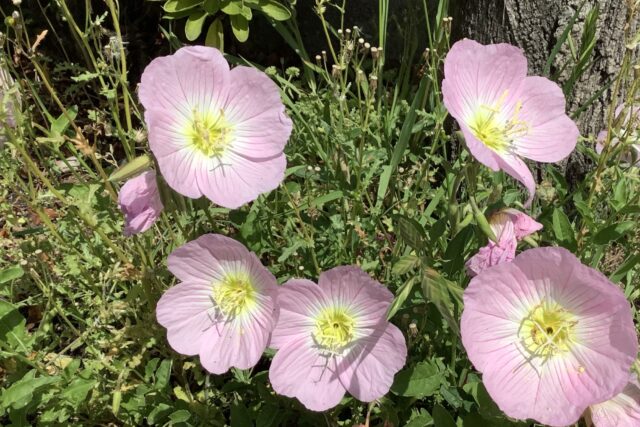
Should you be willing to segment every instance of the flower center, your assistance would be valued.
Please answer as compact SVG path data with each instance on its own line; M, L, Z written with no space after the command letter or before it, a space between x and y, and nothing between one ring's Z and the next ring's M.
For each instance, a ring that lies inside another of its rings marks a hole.
M248 276L244 274L229 274L213 288L213 298L221 312L231 318L242 314L246 312L256 305L256 289Z
M546 359L553 356L569 351L575 339L575 327L578 322L575 317L556 302L544 301L533 309L526 318L524 318L519 330L519 336L525 348L533 356L540 356Z
M324 309L316 319L316 325L313 335L318 345L331 352L336 352L350 343L354 339L355 325L355 319L350 315L346 309L339 307Z
M208 113L204 115L194 109L193 118L186 130L186 134L188 139L194 147L208 157L218 157L222 155L229 144L231 132L231 127L225 119L223 110L220 110L219 114Z
M502 113L502 105L508 93L506 90L501 97L493 106L481 105L476 110L468 122L468 125L475 137L481 141L486 146L496 152L505 152L512 144L514 140L526 136L528 132L528 124L519 118L519 113L522 107L522 103L518 102L511 118L506 119Z

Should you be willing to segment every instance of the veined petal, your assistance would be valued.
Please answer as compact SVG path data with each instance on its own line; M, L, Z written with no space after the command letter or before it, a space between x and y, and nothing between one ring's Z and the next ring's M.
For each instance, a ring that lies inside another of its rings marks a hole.
M499 156L499 160L500 168L502 169L515 179L522 183L528 191L529 195L523 206L527 209L531 204L535 195L536 188L536 184L532 174L527 165L518 157L514 155L508 154Z
M286 166L286 158L283 153L272 158L254 160L229 152L222 161L214 157L204 162L205 166L199 169L197 173L198 185L206 197L221 206L231 209L235 209L246 203L255 199L261 194L268 192L278 187L284 178Z
M481 105L493 105L503 97L507 90L507 95L517 89L527 73L527 60L520 48L506 44L482 45L472 40L464 39L454 44L445 59L445 78L442 83L442 89L445 105L454 118L462 122Z
M314 411L325 411L339 404L345 393L345 388L340 381L336 368L336 362L334 358L322 355L313 347L313 341L308 337L301 337L289 342L276 353L269 370L269 378L274 390L279 394L290 397L295 397L307 408Z
M575 148L580 133L574 121L565 114L565 97L560 87L555 83L543 77L531 76L526 78L520 88L520 92L517 101L521 106L518 118L526 124L527 130L525 135L514 140L513 150L519 155L539 162L557 162L568 156Z
M368 274L358 267L354 266L340 266L322 273L319 279L319 286L324 292L331 304L342 307L348 307L353 314L358 317L358 327L373 327L382 323L386 323L386 312L393 298L392 293L378 282L372 279Z
M611 399L601 403L593 405L589 408L588 414L586 418L596 427L637 427L640 423L640 385L636 373L631 373L629 381L623 391Z
M360 339L353 349L349 350L342 360L337 361L340 380L349 393L361 401L370 402L378 399L388 393L393 382L395 374L404 366L407 354L405 339L402 333L395 325L388 323L387 325Z
M277 348L281 348L291 341L303 337L310 337L315 325L315 317L328 303L322 289L312 281L304 279L291 279L278 289L278 301L280 308L279 319L271 338L270 347Z
M256 159L272 158L282 153L291 133L292 123L285 113L285 109L282 103L277 85L265 74L253 68L238 66L231 71L231 79L227 103L224 108L226 117L233 126L233 141L231 149L235 152L247 158Z
M170 271L179 279L183 281L201 281L210 285L217 272L221 261L227 261L240 260L251 258L249 251L240 243L235 240L222 235L212 234L206 234L175 249L168 257L167 263Z
M172 348L181 354L190 355L197 355L207 332L214 324L215 310L211 295L211 286L201 282L184 282L167 290L159 300L156 309L157 322L168 329L168 341Z

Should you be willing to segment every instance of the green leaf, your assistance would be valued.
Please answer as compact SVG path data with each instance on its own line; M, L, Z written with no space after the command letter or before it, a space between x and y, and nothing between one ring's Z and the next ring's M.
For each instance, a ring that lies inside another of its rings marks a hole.
M248 39L249 33L249 28L247 19L243 15L237 14L239 15L232 15L230 18L232 30L236 38L240 42L244 42Z
M421 224L415 220L404 216L399 215L396 217L397 227L400 236L407 245L416 250L420 250L424 248L425 244L426 236L425 232Z
M155 388L159 390L165 388L169 382L169 378L171 373L172 360L168 359L164 359L160 364L155 374Z
M61 397L68 401L76 407L86 400L88 394L90 390L94 387L97 382L96 380L92 380L80 378L76 378L65 388L61 394Z
M433 406L432 415L434 422L435 427L457 427L456 423L454 419L451 415L443 406L437 404Z
M385 166L378 185L376 207L380 208L385 197L391 178L392 174L401 161L407 147L412 134L411 132L417 116L416 112L421 105L426 92L426 88L428 84L428 80L426 77L421 79L419 87L415 95L402 127L398 141L395 145L391 160L389 165Z
M243 405L243 403L236 399L231 406L231 427L252 427L253 425L248 409Z
M413 270L418 264L420 260L417 255L410 254L400 258L393 266L392 270L392 274L397 275L402 275L407 273Z
M415 277L411 278L398 289L397 295L394 299L388 310L387 315L387 319L391 319L395 314L399 310L410 295L415 283Z
M191 418L191 414L188 410L184 409L180 409L172 413L169 417L173 424L182 423L186 422L187 421Z
M219 11L220 9L220 0L205 0L202 7L204 11L208 13L209 15L213 15Z
M49 377L47 376L35 377L36 370L30 371L18 381L14 383L8 388L4 390L0 396L0 407L5 408L21 409L26 406L34 400L34 394L42 392L41 388L45 386L59 381L61 377Z
M256 4L248 4L248 6L254 9L258 10L262 12L271 18L277 21L284 21L290 19L292 15L290 11L285 6L278 2L274 0L261 0Z
M444 378L437 364L430 361L421 362L414 366L404 369L397 374L391 389L394 394L409 397L425 397L434 395L439 390Z
M14 266L0 271L0 284L2 284L19 278L24 275L24 270L19 266Z
M598 245L604 245L609 243L609 242L617 240L621 237L627 232L637 226L637 222L633 221L626 221L617 224L613 224L602 229L593 237L593 242Z
M609 278L614 282L618 282L630 271L638 264L640 264L640 254L635 254L629 256L623 263Z
M553 210L552 222L553 230L556 238L562 246L572 251L576 251L577 244L574 230L571 223L565 213L561 209L557 208Z
M172 13L184 11L188 9L192 8L202 3L204 0L169 0L164 4L163 9L167 12Z
M216 18L210 25L207 32L205 40L205 45L207 46L214 47L218 49L222 52L224 51L224 33L222 23L220 18Z
M234 15L238 15L242 13L242 1L236 0L225 0L222 4L221 9L225 14L233 16Z
M126 180L150 168L152 162L151 158L147 153L134 159L119 168L110 175L108 179L111 182L121 182Z
M185 34L186 38L190 41L194 41L199 37L202 32L203 25L205 20L207 16L206 12L202 11L198 11L193 13L189 16L185 25Z
M51 133L55 136L60 136L66 131L70 124L70 120L75 120L78 113L78 106L73 106L67 109L67 114L62 113L51 125Z
M451 294L455 295L458 301L461 299L462 289L455 283L448 280L441 275L437 271L430 268L426 268L421 283L424 296L427 301L433 303L444 318L448 326L455 334L459 335L459 326L453 311L453 303L451 299Z
M0 347L6 346L7 344L12 348L23 352L27 352L29 348L29 338L25 327L26 323L25 319L20 313L17 308L8 302L0 300Z

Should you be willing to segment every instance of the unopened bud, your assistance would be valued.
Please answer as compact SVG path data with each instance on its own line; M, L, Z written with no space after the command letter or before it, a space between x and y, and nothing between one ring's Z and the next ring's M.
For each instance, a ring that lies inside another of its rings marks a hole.
M20 6L22 2L22 0L13 0L12 2L14 6Z
M371 91L375 92L377 88L378 81L378 77L375 75L371 75L369 81L369 83Z
M362 45L363 45L365 41L364 40L363 38L359 38L358 41L359 44Z
M372 47L371 50L372 57L375 59L377 59L379 55L378 54L378 49L376 47Z

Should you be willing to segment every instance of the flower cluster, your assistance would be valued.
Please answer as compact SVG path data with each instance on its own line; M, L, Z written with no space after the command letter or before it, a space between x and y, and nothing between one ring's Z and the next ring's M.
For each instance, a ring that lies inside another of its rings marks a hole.
M465 291L461 327L462 343L474 367L481 372L487 391L508 416L560 427L574 423L582 416L598 427L637 425L640 421L640 386L630 371L639 347L629 303L618 287L563 248L533 248L516 255L517 243L543 227L524 212L505 208L488 217L491 240L465 264L472 281ZM168 255L168 268L181 282L166 291L157 304L157 321L166 328L170 347L183 355L199 356L203 368L217 375L232 368L247 369L256 365L268 346L276 350L268 374L275 393L296 398L310 410L323 411L338 405L347 392L361 401L372 402L384 396L408 357L404 334L385 317L394 295L357 266L336 267L322 273L317 284L305 279L291 279L281 286L257 256L240 243L222 235L207 234L185 244ZM238 207L277 187L283 178L286 161L283 151L293 126L284 111L277 87L266 75L245 66L231 69L218 50L202 47L186 47L169 56L155 59L144 72L140 89L151 148L165 182L175 191L190 198L205 197L226 208ZM535 194L535 180L522 158L543 162L558 162L574 150L580 132L565 112L565 98L558 85L542 77L527 76L527 62L521 50L506 44L484 46L468 39L455 44L445 59L444 103L460 126L470 153L481 163L494 170L502 170L524 184L530 194L524 205L529 207ZM163 211L155 172L147 171L123 185L119 198L127 235L146 231ZM618 109L624 129L637 112L633 106L627 117ZM600 140L616 145L618 140L602 134Z
M360 400L369 402L380 398L390 389L395 374L404 365L407 351L404 337L400 330L386 320L386 313L393 297L389 291L357 267L337 267L322 274L318 285L307 280L294 279L279 288L274 276L262 265L256 256L235 240L219 235L208 234L188 243L172 252L168 259L169 270L182 282L166 291L157 305L157 321L166 328L169 344L182 355L199 355L203 367L212 373L221 374L233 367L247 369L256 364L267 346L277 349L269 374L274 390L283 395L298 398L308 409L322 411L336 406L347 391Z

